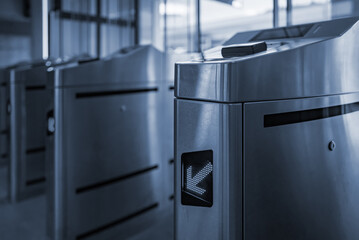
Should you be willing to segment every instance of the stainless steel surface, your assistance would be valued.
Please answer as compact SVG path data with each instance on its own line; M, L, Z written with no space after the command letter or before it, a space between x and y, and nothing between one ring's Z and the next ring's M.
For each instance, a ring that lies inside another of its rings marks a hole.
M4 69L0 70L1 94L1 118L0 122L1 134L1 159L0 163L1 167L1 196L2 200L11 200L15 201L34 194L34 189L31 183L36 183L37 177L44 168L44 164L39 166L38 158L33 155L27 160L27 156L25 148L27 144L36 143L39 133L36 133L38 124L36 116L38 113L38 109L30 106L33 102L34 94L29 94L25 88L32 84L41 81L41 76L37 74L33 76L35 79L30 80L21 73L40 66L44 66L48 63L44 61L35 61L33 62L22 62ZM26 135L26 127L29 127L29 131L35 130ZM36 138L35 143L32 138L32 135ZM27 86L25 82L30 82ZM24 139L28 136L27 140Z
M278 0L273 0L273 26L275 28L279 26L279 5Z
M165 79L158 79L157 76L163 76L161 67L164 60L164 55L154 48L150 46L145 46L143 47L136 48L128 53L123 54L119 53L109 58L99 61L94 61L85 65L76 65L72 68L66 67L68 70L61 72L62 76L57 79L55 83L49 83L57 86L75 86L120 83L126 84L139 83L146 83L151 82L162 81ZM136 68L136 71L133 71L134 66L144 66ZM83 72L86 72L87 79L83 77Z
M10 136L11 142L10 146L11 172L11 201L17 201L35 195L43 193L45 188L45 143L46 117L45 112L46 108L46 81L47 77L46 66L15 69L10 71L10 78L9 85L11 109L10 118Z
M359 137L359 111L334 117L318 120L265 128L263 126L263 115L270 114L297 111L327 107L351 103L359 101L359 94L350 94L337 96L261 103L249 103L244 105L245 126L244 137L245 146L244 153L244 171L245 175L244 204L245 239L357 239L359 235L357 224L359 220L359 209L357 205L359 198L359 163L358 159L359 153L358 145ZM328 149L328 143L334 140L338 145L333 152Z
M287 4L286 11L286 22L287 26L288 26L292 25L293 19L293 5L292 0L287 0L286 3Z
M8 121L7 122L9 96L8 95L7 83L6 78L7 70L1 68L0 73L0 202L8 200L9 196L9 189L10 191L9 184L9 148Z
M359 47L357 43L359 39L357 18L348 18L314 24L303 37L287 39L273 39L266 42L270 45L267 51L249 56L223 59L217 53L220 49L211 54L214 59L208 58L204 61L181 63L176 64L176 97L190 99L198 99L222 102L237 102L267 100L319 96L359 91L359 83L356 78L359 73L356 65L359 60ZM249 41L261 31L239 34L225 44Z
M171 149L161 147L172 145L168 111L171 104L163 101L171 96L168 81L164 81L161 66L162 54L152 47L147 46L136 49L126 54L117 56L104 60L81 64L76 67L61 67L49 72L49 86L53 93L48 109L49 114L53 109L55 124L55 131L53 135L49 132L47 139L47 155L50 161L54 159L49 167L50 192L49 197L48 231L51 239L126 239L154 227L152 231L164 231L154 225L168 214L172 214L173 208L170 198L172 194L171 186L172 182L170 172ZM135 61L139 71L132 71ZM172 233L172 226L167 232Z
M242 208L241 204L242 198L242 193L241 189L242 183L242 104L223 104L195 101L179 100L175 100L175 111L176 115L175 132L175 166L176 170L175 181L175 233L176 239L240 239L242 232ZM204 207L186 206L181 204L181 155L186 152L200 151L203 150L213 150L213 207Z
M359 36L357 19L350 18L312 25L304 37L280 39L288 43L288 48L283 45L265 53L242 58L218 59L176 64L175 145L175 239L239 239L246 240L269 239L349 239L358 239L359 203L359 151L357 145L359 138L359 85L357 67L359 50L355 43ZM184 177L180 175L183 167L182 154L206 150L213 150L213 207L183 205L181 201ZM242 39L252 39L256 34L244 33ZM307 37L322 34L322 38ZM276 38L267 42L275 45ZM241 39L238 34L231 41Z

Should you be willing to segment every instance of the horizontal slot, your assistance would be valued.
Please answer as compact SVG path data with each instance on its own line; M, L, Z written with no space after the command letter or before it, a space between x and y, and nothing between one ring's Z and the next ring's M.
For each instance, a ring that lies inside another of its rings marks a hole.
M76 237L76 239L83 239L94 235L107 230L110 228L115 227L118 225L123 223L134 218L147 212L153 209L158 207L159 203L155 203L151 205L136 212L124 217L107 224L99 227L97 228L81 234Z
M46 178L44 177L40 177L42 178L31 179L33 180L27 180L26 182L26 186L29 186L38 184L42 183L46 181Z
M170 159L169 162L169 164L174 164L174 159Z
M45 151L45 147L39 147L37 148L27 149L26 152L26 154L32 154L40 152L44 152Z
M100 59L97 57L95 58L82 59L78 61L79 64L83 64L92 62L97 61Z
M9 130L7 129L3 129L5 130L0 131L0 134L3 135L4 135L8 134Z
M128 174L115 178L100 182L90 185L82 187L76 189L76 193L78 194L93 190L99 188L116 183L123 180L139 175L153 170L158 168L158 165L157 165L144 169Z
M316 120L323 119L355 112L359 111L359 102L355 102L355 103L340 105L323 108L312 109L308 110L290 112L274 114L266 115L264 117L264 128L285 125Z
M7 86L7 82L2 82L0 86Z
M174 90L176 88L174 86L170 86L169 89L170 90Z
M104 23L105 24L111 24L120 26L124 26L135 27L136 22L132 21L129 22L129 21L125 19L121 18L115 18L117 19L100 17L94 15L90 15L79 13L70 12L64 11L60 11L60 18L65 19L69 19L72 21L79 21L92 22L100 24Z
M39 85L37 86L26 86L26 90L45 90L46 88L46 86L44 85Z
M158 91L158 88L156 87L154 88L149 88L137 89L119 90L104 91L92 92L84 92L78 93L76 94L76 98L84 98L99 97L115 95L131 94L136 93L150 92L154 91Z

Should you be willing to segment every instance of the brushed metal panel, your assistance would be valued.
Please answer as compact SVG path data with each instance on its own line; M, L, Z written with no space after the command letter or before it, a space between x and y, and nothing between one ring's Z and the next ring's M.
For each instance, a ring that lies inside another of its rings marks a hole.
M68 196L69 204L67 210L72 215L68 217L68 236L76 236L91 230L107 224L127 216L151 205L160 202L162 193L154 189L161 184L161 174L164 174L158 169L146 173L112 184L90 191L74 195L76 191L71 191ZM119 230L125 232L126 228ZM113 229L109 228L107 229L110 231ZM141 217L140 213L137 217Z
M359 39L358 30L358 18L347 18L318 23L313 25L313 33L300 38L269 40L267 44L274 44L264 52L243 57L210 59L202 61L185 62L176 64L176 98L204 100L235 103L239 102L283 99L320 96L335 94L348 93L359 91L359 83L356 77L359 71L356 65L359 60L359 47L357 43ZM316 28L318 33L314 33Z
M359 151L358 147L359 135L359 112L354 112L338 116L317 120L264 128L264 115L268 114L298 111L358 102L359 94L350 94L337 96L257 103L249 103L244 105L245 127L245 149L244 153L245 165L245 200L244 204L245 212L245 239L357 239L359 235L357 224L359 220L359 209L358 205L359 197ZM337 145L333 152L328 149L328 145L333 139Z
M26 126L23 130L26 137L26 150L37 148L45 146L46 122L46 111L45 113L47 102L47 91L44 89L38 90L25 90L25 106L19 106L24 108L23 110L23 114Z
M15 69L10 71L10 101L11 105L10 128L10 134L11 142L10 146L11 152L10 158L11 164L11 177L12 193L11 197L12 201L18 201L36 195L43 193L45 188L44 180L45 172L45 157L44 152L46 128L46 117L45 110L48 92L44 89L47 77L46 67L40 67L38 68Z
M86 98L76 98L76 93L96 90L97 91L115 90L116 86L108 87L82 88L63 89L65 96L64 107L66 114L60 117L57 121L64 121L63 129L57 129L63 132L64 136L64 160L67 161L68 169L68 176L72 181L76 188L81 187L152 166L160 163L161 156L160 152L160 137L157 133L160 126L158 116L160 96L159 92L123 94ZM82 170L86 166L86 171Z
M169 198L173 197L174 191L174 131L174 95L173 82L167 82L162 86L161 95L164 97L161 101L163 106L160 114L161 122L162 120L161 127L162 135L161 148L164 160L163 165L167 168L165 173L167 174L167 180L169 184L167 184L168 188L168 192L167 197Z
M24 175L23 166L21 163L22 156L24 155L24 150L18 150L18 146L22 146L22 140L16 136L22 132L20 130L22 125L21 108L14 107L23 103L23 99L21 94L22 88L17 85L10 85L10 98L11 106L10 123L11 121L10 128L10 188L10 199L14 202L19 200L19 195L20 189L24 182Z
M71 67L63 68L61 73L63 77L56 79L55 86L87 86L91 85L120 83L124 84L129 83L154 83L160 80L164 80L161 67L164 60L164 54L152 46L148 45L149 46L141 46L125 54L119 54L112 56L109 58L78 65ZM135 66L138 66L135 71L131 69Z
M163 137L162 130L163 123L162 118L164 111L162 84L132 83L79 87L54 87L55 134L48 136L47 145L55 144L47 148L49 160L54 155L54 163L49 165L50 185L50 203L48 217L50 221L48 228L49 235L54 239L75 239L76 237L92 239L116 238L120 236L124 238L137 234L150 227L162 218L161 212L171 210L167 192L169 182L167 178L167 170L164 164L168 162L163 155L162 143L169 140ZM127 219L126 214L140 211L149 204L158 204L158 206L142 213L135 217ZM132 176L126 179L120 177L154 166L158 166L154 170ZM62 78L62 71L54 71L49 73L49 78ZM157 89L157 91L141 92L132 92L136 89ZM111 226L97 232L97 229L109 224ZM113 225L119 218L121 223Z
M242 185L242 137L242 104L237 104L229 105L197 101L180 100L176 99L175 102L175 227L175 233L176 239L241 239L242 233L242 209L241 205L242 195L241 189ZM186 152L201 151L204 150L213 150L213 207L201 207L181 205L181 155Z

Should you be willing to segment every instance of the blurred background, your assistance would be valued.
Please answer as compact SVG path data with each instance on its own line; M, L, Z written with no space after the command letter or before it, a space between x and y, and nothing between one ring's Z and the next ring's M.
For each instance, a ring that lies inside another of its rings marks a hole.
M0 4L0 66L5 66L26 60L53 57L70 57L82 54L87 54L93 57L103 57L123 47L139 44L152 44L160 49L171 53L198 52L200 41L203 49L214 47L237 32L333 19L355 15L359 12L359 2L354 0L279 0L275 1L267 0L164 0L131 0L83 0L73 1L59 0L53 1L19 0L3 0Z
M1 85L0 114L1 136L0 187L0 239L173 239L173 110L174 64L177 60L190 60L198 57L201 52L220 45L236 33L260 29L266 29L322 21L359 15L359 0L0 0L0 79ZM159 170L159 176L155 175L132 182L125 182ZM39 183L44 184L41 188L26 190ZM32 163L20 164L30 155ZM155 214L143 216L154 209L161 209ZM147 164L142 163L145 155L150 157ZM84 193L90 191L97 191L92 197ZM112 187L116 184L116 189L102 189L103 186ZM102 96L111 96L111 100L103 100ZM18 124L20 118L27 124ZM92 156L94 161L83 158ZM95 97L102 98L95 103ZM22 172L18 178L16 171Z

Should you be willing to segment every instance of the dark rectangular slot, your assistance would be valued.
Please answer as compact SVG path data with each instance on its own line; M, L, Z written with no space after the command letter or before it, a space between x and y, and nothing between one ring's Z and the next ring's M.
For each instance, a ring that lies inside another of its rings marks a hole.
M312 109L308 110L290 112L274 114L266 115L264 117L264 128L277 126L297 123L311 121L316 120L338 116L359 111L359 102L355 102L355 103L340 105L323 108Z
M118 177L114 178L104 181L93 184L87 186L81 187L76 189L76 193L78 194L96 189L108 185L113 184L126 179L142 174L153 170L158 168L158 164L154 166L150 167L134 172Z
M46 86L44 85L40 85L36 86L26 86L26 90L31 90L29 91L34 90L45 90L46 88Z
M169 162L169 164L174 164L174 159L170 159Z
M8 129L5 129L1 131L0 134L4 134L4 135L8 134L9 130L8 132Z
M33 180L27 180L26 182L26 186L29 186L38 184L42 183L46 181L46 178L44 177L40 177L42 178L31 179Z
M174 195L173 194L169 196L169 200L171 201L174 200Z
M127 26L134 27L135 25L134 21L129 21L126 19L121 18L113 19L101 17L93 15L89 15L80 13L61 11L60 14L60 18L67 19L78 21L92 22L100 24L108 24L122 26L126 27Z
M82 59L78 61L79 64L83 64L92 62L100 60L99 59L97 56L96 58L92 58Z
M154 88L135 89L123 90L115 90L107 91L89 92L77 93L76 96L76 98L82 98L99 97L115 95L129 94L146 92L157 91L158 91L158 88L156 87Z
M7 158L9 156L7 155L9 154L5 153L1 155L1 158Z
M37 148L27 149L26 152L26 154L31 154L40 152L44 152L45 151L45 147L39 147Z
M169 89L170 90L174 90L176 88L174 86L170 86Z
M7 86L7 84L8 83L5 82L1 83L1 86Z
M76 237L76 239L83 239L94 235L109 229L134 218L151 210L158 207L159 203L155 203L151 205L136 212L124 217L107 224L99 227L97 228L81 234Z

